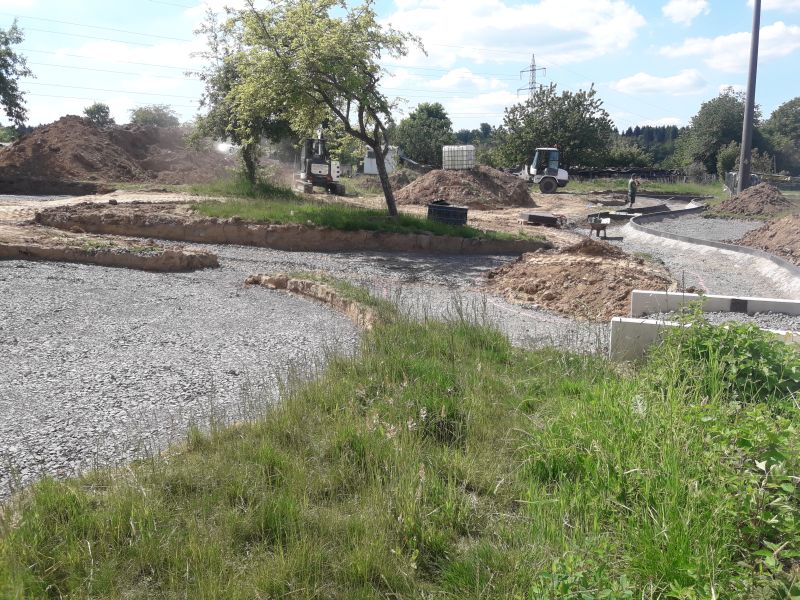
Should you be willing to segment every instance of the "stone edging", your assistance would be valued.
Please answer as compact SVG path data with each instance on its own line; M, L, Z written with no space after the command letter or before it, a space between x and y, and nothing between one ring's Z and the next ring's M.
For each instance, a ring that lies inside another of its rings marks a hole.
M534 240L499 240L468 238L429 234L410 234L360 230L348 231L298 225L278 225L249 222L236 218L230 219L180 218L168 213L115 213L111 211L81 214L82 204L71 207L57 207L37 212L36 223L65 230L79 229L88 233L142 237L196 243L233 244L263 247L287 251L330 252L364 251L478 255L516 255L554 247L550 242Z
M762 258L786 270L794 276L800 278L800 268L784 259L759 249L709 240L705 240L656 230L646 227L643 223L669 218L677 218L689 214L698 213L707 210L707 206L666 212L656 213L634 217L628 222L633 229L647 234L692 244L703 245Z
M269 289L284 290L308 298L323 302L343 313L358 326L369 331L379 319L377 311L356 301L344 298L332 287L324 283L308 280L292 278L285 274L270 275L266 274L255 274L248 277L245 282L246 285L260 285Z
M194 270L219 266L217 255L208 252L165 249L150 253L127 252L124 248L109 249L85 249L68 246L48 246L40 244L0 242L0 260L34 260L77 263L126 268L157 272L176 272Z

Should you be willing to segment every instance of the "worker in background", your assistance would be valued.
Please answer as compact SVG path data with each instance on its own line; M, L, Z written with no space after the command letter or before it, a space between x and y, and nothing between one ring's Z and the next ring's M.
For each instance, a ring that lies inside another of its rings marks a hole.
M628 184L628 200L632 208L635 201L637 191L639 184L638 179L632 174Z

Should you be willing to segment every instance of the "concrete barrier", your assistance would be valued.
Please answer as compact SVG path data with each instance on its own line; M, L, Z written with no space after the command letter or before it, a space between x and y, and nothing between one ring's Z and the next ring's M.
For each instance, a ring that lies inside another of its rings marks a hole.
M751 297L738 297L718 295L702 295L676 292L633 290L631 297L631 317L643 317L650 314L674 312L686 306L691 302L702 301L702 311L707 312L735 312L751 314L759 312L774 312L792 315L800 315L800 300Z
M611 327L609 347L609 358L619 362L636 360L645 356L646 352L652 345L660 342L668 329L681 326L678 322L650 319L614 317L611 322ZM773 334L784 343L790 343L800 345L800 332L765 330Z

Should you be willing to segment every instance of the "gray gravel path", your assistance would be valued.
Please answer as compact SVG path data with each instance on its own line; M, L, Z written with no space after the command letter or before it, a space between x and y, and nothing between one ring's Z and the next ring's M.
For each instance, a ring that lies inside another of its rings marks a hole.
M794 297L770 276L762 273L753 267L751 258L744 255L735 256L706 247L690 247L632 230L625 223L609 227L607 240L628 252L665 265L682 287L694 286L711 294L781 298ZM684 218L673 219L676 228Z
M588 352L607 347L607 325L580 324L547 312L514 305L482 293L478 287L483 273L507 261L509 257L454 257L387 254L342 254L290 253L257 248L207 246L219 254L222 268L186 274L156 274L91 266L13 261L0 262L0 352L4 363L0 375L0 497L44 474L66 476L96 465L123 462L153 452L182 437L192 422L204 426L212 418L224 420L249 418L264 408L265 399L275 399L278 381L294 367L305 372L321 366L328 350L349 351L356 348L358 332L344 317L316 303L259 287L243 288L243 281L249 273L323 270L369 288L420 318L459 318L496 325L521 346L552 344Z
M751 220L725 219L717 218L707 218L697 215L689 215L682 217L664 219L660 221L651 221L647 223L647 227L656 230L711 241L735 241L742 238L745 234L764 225L763 222Z

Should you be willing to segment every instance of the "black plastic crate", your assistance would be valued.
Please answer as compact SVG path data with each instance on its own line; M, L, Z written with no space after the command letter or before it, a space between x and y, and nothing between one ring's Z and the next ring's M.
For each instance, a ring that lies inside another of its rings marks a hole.
M447 224L456 225L466 225L468 209L467 207L454 206L444 203L434 203L428 204L427 219Z

